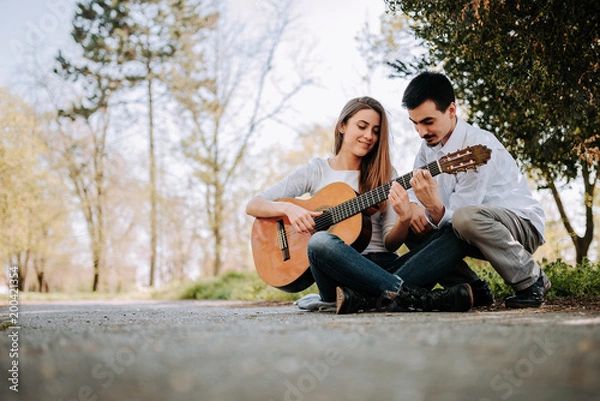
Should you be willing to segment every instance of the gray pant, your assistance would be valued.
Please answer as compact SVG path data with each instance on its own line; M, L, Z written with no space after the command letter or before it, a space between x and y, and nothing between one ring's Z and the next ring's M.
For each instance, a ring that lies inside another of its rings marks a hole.
M478 249L482 255L470 255L476 257L482 257L489 262L504 280L509 285L516 291L526 289L536 281L542 272L538 263L534 260L532 255L540 245L540 236L529 220L520 217L514 213L504 208L484 205L475 205L461 208L455 211L452 217L452 225L457 236Z

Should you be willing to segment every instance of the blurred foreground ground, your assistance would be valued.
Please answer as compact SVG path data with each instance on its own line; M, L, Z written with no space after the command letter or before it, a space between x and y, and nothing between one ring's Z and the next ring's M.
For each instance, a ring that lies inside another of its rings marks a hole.
M600 387L600 310L560 308L550 305L537 310L507 310L502 308L461 314L447 313L362 314L338 316L333 314L301 312L293 305L205 301L103 301L92 300L24 304L19 306L19 329L9 328L0 333L0 400L82 401L117 400L265 400L392 400L430 401L435 400L597 400ZM16 373L8 370L18 361L18 393L9 389ZM17 345L18 356L10 355Z

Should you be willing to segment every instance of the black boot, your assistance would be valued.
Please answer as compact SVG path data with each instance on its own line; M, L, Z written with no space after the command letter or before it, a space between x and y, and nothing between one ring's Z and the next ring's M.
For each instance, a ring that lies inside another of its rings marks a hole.
M476 281L469 283L471 287L473 295L474 301L473 307L488 307L493 305L495 301L493 294L489 285L487 281L480 279L476 280Z
M337 303L336 314L342 314L357 313L361 311L366 311L378 308L377 307L377 298L362 294L354 291L348 288L338 287L336 289L336 299Z
M529 287L520 291L516 291L515 295L508 296L505 300L505 306L508 308L527 308L532 307L536 308L541 306L544 301L545 295L552 285L543 272L537 280Z
M473 305L473 296L471 288L468 284L460 284L443 289L428 290L403 284L399 293L387 310L403 311L415 311L413 310L423 311L464 312L470 310Z

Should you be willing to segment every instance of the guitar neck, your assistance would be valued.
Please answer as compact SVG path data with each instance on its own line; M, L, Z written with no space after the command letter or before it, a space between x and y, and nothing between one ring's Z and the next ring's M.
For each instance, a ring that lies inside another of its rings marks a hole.
M407 190L411 188L410 180L413 178L413 172L410 172L393 180L389 183L388 183L383 186L386 187L385 198L380 201L387 199L392 182L396 181L405 189ZM427 170L431 173L432 177L440 174L441 172L440 166L437 160L419 168L421 170ZM372 190L364 194L374 191L378 190L378 188Z
M327 229L330 226L362 212L379 203L384 201L388 198L390 189L394 181L398 183L407 190L411 188L410 180L413 178L413 171L391 181L383 185L333 207L323 214L315 219L317 230ZM440 166L437 160L422 167L430 172L433 177L441 173Z

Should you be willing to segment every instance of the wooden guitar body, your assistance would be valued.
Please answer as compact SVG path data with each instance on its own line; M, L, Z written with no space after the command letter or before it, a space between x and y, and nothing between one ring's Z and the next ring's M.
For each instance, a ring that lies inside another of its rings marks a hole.
M286 216L274 218L257 218L253 224L251 241L254 261L258 274L265 283L287 292L299 292L309 287L314 281L309 266L307 250L312 233L296 233ZM345 183L337 182L325 187L309 199L287 198L278 200L293 203L309 210L324 211L357 196L355 191ZM327 231L337 235L346 243L351 245L360 252L365 249L371 238L371 226L369 217L363 213L359 213L329 227ZM287 236L283 242L281 235Z

